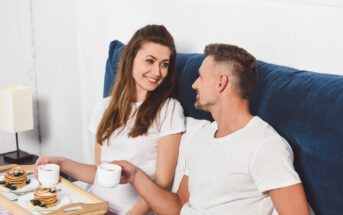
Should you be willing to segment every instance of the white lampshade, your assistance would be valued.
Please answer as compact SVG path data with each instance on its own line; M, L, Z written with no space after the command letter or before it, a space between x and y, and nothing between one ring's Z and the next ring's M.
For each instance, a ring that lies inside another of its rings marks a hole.
M32 89L18 85L4 88L0 88L0 130L11 132L18 132L33 129L33 116L32 93Z

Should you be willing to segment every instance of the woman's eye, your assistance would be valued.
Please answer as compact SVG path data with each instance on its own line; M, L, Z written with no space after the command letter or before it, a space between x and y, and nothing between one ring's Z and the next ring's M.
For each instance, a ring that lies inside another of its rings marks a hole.
M168 68L169 64L167 63L162 63L161 66L165 68Z
M151 64L154 62L152 59L146 59L146 63L147 62Z

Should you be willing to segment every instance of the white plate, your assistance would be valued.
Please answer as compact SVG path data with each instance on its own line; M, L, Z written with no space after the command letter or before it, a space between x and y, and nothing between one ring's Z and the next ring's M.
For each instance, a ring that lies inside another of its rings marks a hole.
M34 197L34 193L28 193L22 196L17 200L17 204L21 206L31 210L48 211L55 210L60 208L66 205L71 203L70 198L67 196L63 194L59 193L57 195L58 201L57 205L54 206L49 208L44 208L37 206L32 206L30 202Z
M39 187L39 181L35 179L35 178L33 174L29 174L28 173L27 178L31 180L30 184L27 185L21 188L15 190L11 190L7 188L2 186L1 184L0 188L0 191L8 192L12 192L16 194L24 193L27 192L32 191ZM0 176L0 181L2 181L4 180L4 176Z

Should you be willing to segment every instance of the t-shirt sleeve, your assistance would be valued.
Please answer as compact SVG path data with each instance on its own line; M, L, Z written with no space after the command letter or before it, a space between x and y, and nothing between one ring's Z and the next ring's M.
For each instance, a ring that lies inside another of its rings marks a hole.
M92 114L90 119L89 126L88 128L91 133L96 134L98 126L109 103L110 99L110 97L108 97L101 100L94 106Z
M178 133L186 131L185 130L185 119L182 106L181 105L178 101L174 99L171 99L165 103L160 112L160 130L159 137L161 137L169 135Z
M285 139L279 136L275 136L267 140L257 148L254 154L250 164L250 169L258 190L261 192L263 192L274 189L290 186L295 184L302 183L297 173L294 169L293 164L293 153L291 148Z

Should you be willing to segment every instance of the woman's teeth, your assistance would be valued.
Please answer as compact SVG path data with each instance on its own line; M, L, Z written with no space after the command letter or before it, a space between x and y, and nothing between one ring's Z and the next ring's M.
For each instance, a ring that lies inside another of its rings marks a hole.
M157 79L153 79L153 78L146 77L146 79L148 79L150 81L155 83L156 81L157 83Z

